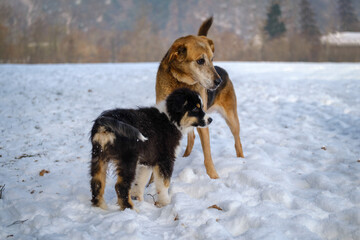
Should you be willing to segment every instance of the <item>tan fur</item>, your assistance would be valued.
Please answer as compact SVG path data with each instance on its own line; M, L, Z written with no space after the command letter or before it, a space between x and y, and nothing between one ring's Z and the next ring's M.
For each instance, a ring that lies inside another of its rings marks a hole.
M183 156L185 157L189 156L191 152L194 145L195 136L194 131L190 131L188 134L187 141L187 146L186 148Z
M121 210L125 210L125 207L123 202L122 199L118 198L118 201L117 202L121 209ZM134 206L133 202L132 201L130 193L129 194L127 200L128 202L131 206L132 209ZM123 180L121 176L118 176L117 179L117 183L115 184L120 184Z
M180 125L186 127L191 127L193 123L197 122L197 118L195 117L189 117L188 114L187 112L181 120Z
M101 186L98 198L99 201L97 206L105 210L107 209L107 206L103 197L105 189L106 179L106 173L108 164L105 162L101 160L99 160L99 171L95 174L93 178L94 180L98 180L101 182Z
M121 210L125 210L126 208L125 209L124 204L122 200L118 198L118 201L117 202L120 207ZM127 200L129 204L130 204L132 209L134 209L134 205L132 201L130 193L129 192L128 199L129 200Z
M163 100L173 91L178 88L186 87L199 93L204 103L204 110L207 110L207 89L214 89L210 82L219 77L213 65L212 61L214 54L214 46L213 41L204 36L189 36L180 38L175 41L161 62L158 70L156 82L156 101L157 103ZM221 111L234 137L235 143L236 153L238 157L244 157L239 135L240 127L236 107L236 97L233 86L230 80L229 80L216 99L212 108ZM204 157L204 163L208 175L212 178L217 178L219 177L214 166L211 155L209 133L209 128L197 128L201 140ZM188 144L183 156L188 156L193 148L195 136L192 130L188 135ZM206 35L211 24L209 19L200 26L199 35ZM199 58L205 58L205 65L199 66L196 62Z
M219 112L225 118L226 122L230 129L233 135L235 142L235 146L237 157L241 157L244 158L244 156L239 134L240 134L240 125L237 112L237 102L235 93L231 81L228 81L227 84L221 92L216 98L213 106L208 111L214 110Z
M167 188L171 187L170 186L170 180L168 179L164 179L164 186Z
M205 37L192 36L188 36L179 39L174 42L169 51L160 64L157 76L156 87L156 99L157 103L163 100L174 90L182 87L186 87L199 92L202 98L206 95L205 88L215 87L206 81L213 80L219 77L212 63L213 53L214 48L211 40L210 40ZM204 58L206 62L203 67L197 66L195 61L200 58ZM197 43L200 42L206 46L202 47ZM184 52L185 48L187 52Z
M98 142L103 149L107 143L113 144L115 137L114 133L108 132L106 131L105 127L101 126L99 129L98 133L95 134L93 138L93 142Z

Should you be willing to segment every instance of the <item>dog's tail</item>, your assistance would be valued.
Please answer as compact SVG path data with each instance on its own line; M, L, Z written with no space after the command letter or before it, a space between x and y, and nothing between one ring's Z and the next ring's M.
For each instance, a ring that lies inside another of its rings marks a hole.
M144 137L138 129L128 124L113 118L109 117L102 116L95 120L95 124L98 124L99 126L103 126L110 129L110 130L119 135L125 137L135 140L144 142L148 140L146 137Z
M213 22L213 18L211 15L211 17L205 20L200 27L198 32L198 36L207 36L208 31L210 28Z

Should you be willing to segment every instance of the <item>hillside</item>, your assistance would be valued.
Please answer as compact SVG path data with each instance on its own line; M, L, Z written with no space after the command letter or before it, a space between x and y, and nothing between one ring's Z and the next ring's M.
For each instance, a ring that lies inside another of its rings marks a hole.
M306 61L313 60L309 57L297 56L296 49L292 53L285 55L267 57L256 48L263 40L263 29L267 11L271 1L235 0L220 1L212 0L188 0L182 1L170 0L128 1L114 0L79 0L73 1L59 0L55 1L47 0L2 0L0 4L0 51L0 62L82 62L159 61L172 42L181 35L196 34L198 28L203 20L212 15L216 18L208 36L215 41L217 48L221 50L217 56L221 60L258 60ZM311 2L319 28L322 34L339 30L339 18L337 6L337 0L315 0ZM299 0L282 0L281 5L283 14L282 19L286 25L287 31L286 35L289 39L276 45L286 47L276 52L289 51L291 42L297 41L299 30ZM352 1L356 15L360 16L360 1ZM301 49L308 48L301 42L296 44L301 45ZM325 56L316 60L330 60ZM269 46L271 50L279 47Z
M245 0L241 1L233 0L222 1L208 0L197 1L193 0L180 1L170 0L160 0L140 1L130 0L126 1L116 0L105 0L101 1L93 0L80 0L72 1L60 0L56 1L42 0L3 0L2 4L9 5L12 7L13 15L11 20L13 26L17 26L21 28L25 28L40 18L50 24L59 25L81 29L83 31L94 28L123 31L128 30L134 27L137 19L145 15L150 23L163 34L170 35L172 39L184 34L195 33L200 22L210 15L214 15L216 20L213 25L223 31L228 30L233 31L242 36L250 36L259 31L259 26L265 20L267 8L271 1L269 0L261 1ZM311 3L317 15L317 19L320 29L324 32L337 29L337 5L336 0L313 0ZM290 0L282 2L284 17L289 24L294 24L298 15L298 0ZM360 15L360 1L352 1L357 14Z

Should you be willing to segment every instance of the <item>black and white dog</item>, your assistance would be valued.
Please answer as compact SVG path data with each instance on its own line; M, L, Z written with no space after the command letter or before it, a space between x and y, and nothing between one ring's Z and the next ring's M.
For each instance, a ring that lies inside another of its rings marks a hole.
M118 199L118 203L121 209L133 208L131 194L139 200L143 200L144 189L152 171L153 171L158 198L157 205L162 206L167 205L170 201L168 190L176 156L176 149L179 145L182 135L194 127L206 127L213 120L207 116L203 110L203 102L197 93L186 88L176 89L168 98L154 107L134 109L116 109L103 112L95 121L91 133L92 150L91 169L91 181L92 201L93 205L106 209L107 207L103 197L105 187L107 166L110 160L116 165L117 181L115 187Z

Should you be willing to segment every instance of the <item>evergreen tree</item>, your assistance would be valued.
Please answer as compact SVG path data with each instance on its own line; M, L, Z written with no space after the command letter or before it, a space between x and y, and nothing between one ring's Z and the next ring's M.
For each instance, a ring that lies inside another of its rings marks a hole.
M268 35L271 40L280 36L286 32L286 28L284 23L281 20L281 16L282 14L279 3L275 2L273 2L267 14L267 20L264 29Z
M359 21L356 16L354 10L351 0L338 0L338 6L341 24L340 22L340 30L343 31L360 31L360 28Z
M316 21L314 17L314 13L310 5L308 0L301 0L300 5L300 13L301 21L300 19L301 27L301 33L305 39L312 42L316 42L319 40L320 32L317 26Z

